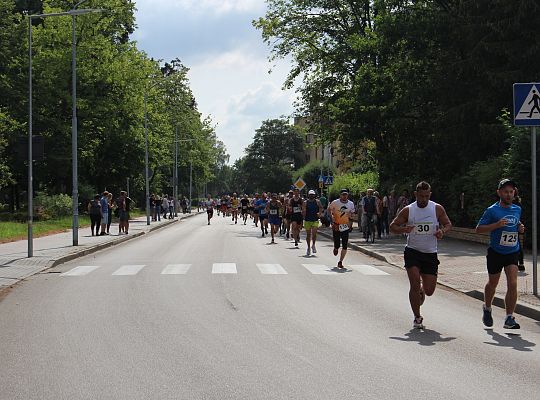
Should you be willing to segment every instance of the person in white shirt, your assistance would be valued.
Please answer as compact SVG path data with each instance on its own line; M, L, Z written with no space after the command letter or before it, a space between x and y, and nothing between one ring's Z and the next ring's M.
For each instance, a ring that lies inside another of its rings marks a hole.
M329 211L332 217L333 224L332 225L334 244L333 254L337 257L341 245L342 248L340 258L337 267L340 269L344 269L343 262L346 255L349 236L349 233L352 229L352 217L355 208L353 202L348 199L349 193L348 189L341 189L339 198L333 201L328 208Z
M390 225L390 231L397 234L407 234L407 243L404 253L404 260L410 284L409 298L414 317L413 328L424 329L423 318L420 313L420 308L424 301L425 297L433 295L436 287L439 261L437 254L438 247L437 242L451 229L452 225L443 206L430 200L431 194L431 187L427 182L421 181L416 187L415 195L416 201L402 209Z

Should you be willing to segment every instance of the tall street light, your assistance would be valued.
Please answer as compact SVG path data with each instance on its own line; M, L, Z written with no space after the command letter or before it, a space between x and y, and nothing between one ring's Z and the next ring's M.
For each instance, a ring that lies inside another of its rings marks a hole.
M76 34L75 27L77 15L102 12L107 11L102 9L77 9L80 5L89 0L83 0L78 3L70 10L66 12L28 15L29 27L29 33L28 37L29 43L29 121L28 125L29 133L28 158L28 257L33 257L33 151L32 147L33 133L32 75L32 20L36 18L41 18L61 16L72 16L72 150L73 190L72 194L73 214L73 245L78 246L78 194L77 129L76 96Z

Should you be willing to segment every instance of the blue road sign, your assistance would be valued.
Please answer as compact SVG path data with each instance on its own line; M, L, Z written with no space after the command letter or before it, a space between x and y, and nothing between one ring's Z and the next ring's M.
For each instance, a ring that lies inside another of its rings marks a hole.
M514 99L514 125L519 126L540 126L540 83L517 83L513 85Z
M325 185L333 185L333 176L326 176L325 179Z

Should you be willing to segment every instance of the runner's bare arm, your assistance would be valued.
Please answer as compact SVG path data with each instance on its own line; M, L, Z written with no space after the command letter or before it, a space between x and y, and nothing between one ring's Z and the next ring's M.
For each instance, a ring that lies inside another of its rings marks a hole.
M439 222L439 227L436 232L435 235L438 239L442 239L443 235L447 233L452 227L452 224L443 206L438 204L437 204L436 208L436 212L437 218Z
M507 222L508 224L508 220L504 218L503 218L502 219L494 223L485 225L477 225L476 229L475 230L476 233L489 233L496 229L506 226Z
M397 234L409 233L413 230L414 226L410 225L406 225L408 221L409 215L409 211L408 207L404 207L398 214L395 218L390 225L390 232Z

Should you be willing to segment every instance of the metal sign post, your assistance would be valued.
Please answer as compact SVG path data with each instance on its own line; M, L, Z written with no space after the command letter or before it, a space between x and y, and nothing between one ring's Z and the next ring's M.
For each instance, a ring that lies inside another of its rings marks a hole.
M536 154L537 150L536 141L536 127L540 125L540 83L516 83L514 86L514 125L531 127L531 164L532 186L532 251L533 273L533 294L538 296L537 245L538 238L537 221L537 169Z
M536 156L536 127L534 126L531 130L531 155L532 189L532 237L533 235L532 244L533 278L533 291L534 295L538 296L538 286L537 263L537 201L537 189Z

